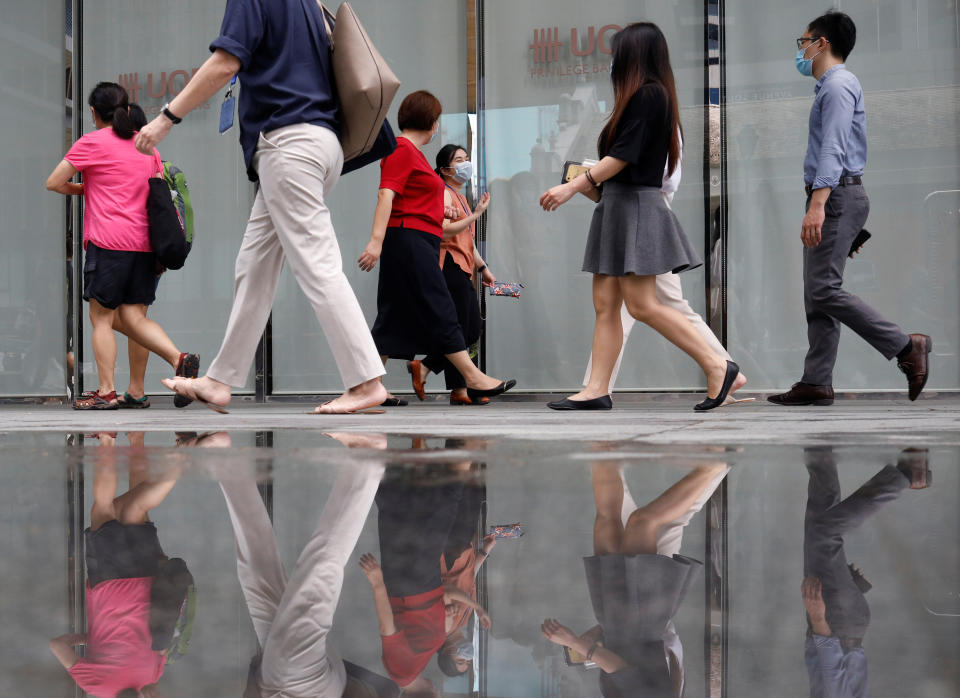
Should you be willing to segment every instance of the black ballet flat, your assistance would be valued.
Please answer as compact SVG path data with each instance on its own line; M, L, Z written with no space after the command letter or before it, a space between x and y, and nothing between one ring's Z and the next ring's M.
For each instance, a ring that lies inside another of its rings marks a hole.
M497 396L507 391L516 385L516 379L511 379L507 381L502 382L495 388L485 390L481 389L467 388L468 397L472 400L475 401L480 398Z
M693 407L695 411L707 411L713 409L722 405L740 371L738 364L728 360L726 371L721 389L716 398L708 398Z
M557 401L548 402L547 405L550 409L559 410L611 410L613 405L610 395L605 395L599 397L587 400L574 400L567 398Z

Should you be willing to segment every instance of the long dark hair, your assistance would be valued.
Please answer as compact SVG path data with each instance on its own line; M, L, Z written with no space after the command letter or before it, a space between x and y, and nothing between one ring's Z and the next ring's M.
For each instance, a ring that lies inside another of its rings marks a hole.
M677 94L666 39L657 25L648 22L632 23L615 34L612 40L612 56L613 64L611 75L614 91L614 108L598 139L598 153L602 158L613 143L619 123L631 98L643 85L655 85L663 90L667 99L670 139L668 163L671 175L679 162L681 151L680 141L681 135Z
M436 165L435 172L442 177L441 170L449 167L452 160L458 150L463 150L464 152L468 152L466 148L462 146L454 144L446 144L438 151L435 161Z
M111 124L116 135L124 139L131 139L134 134L134 128L128 112L129 100L127 92L121 85L111 82L100 82L94 87L89 96L88 103L94 110L102 122Z

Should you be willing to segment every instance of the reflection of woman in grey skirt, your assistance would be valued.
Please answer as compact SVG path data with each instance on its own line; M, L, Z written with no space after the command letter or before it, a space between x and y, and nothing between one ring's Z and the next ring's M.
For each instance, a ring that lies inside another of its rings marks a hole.
M657 551L677 548L662 540L661 532L678 522L687 523L692 511L702 506L706 494L714 489L728 470L725 464L706 465L696 468L647 505L637 508L623 522L624 483L617 465L602 462L593 466L593 486L597 512L594 527L594 556L583 558L591 599L598 625L579 636L552 618L543 623L542 632L550 641L567 647L595 662L601 669L600 685L603 696L642 696L672 697L681 694L683 672L676 655L665 648L668 626L701 568L701 562L675 553L668 555Z
M539 199L544 210L554 211L578 192L598 201L590 227L582 270L594 274L593 295L596 317L591 378L584 390L568 398L549 404L553 409L611 409L609 382L623 339L620 309L624 302L632 317L649 325L696 360L706 376L708 397L694 409L709 410L722 404L739 372L737 364L719 357L683 315L656 300L656 275L680 272L700 266L702 261L660 193L665 163L670 173L678 164L680 153L679 110L666 40L657 25L636 22L616 34L612 41L613 65L611 71L615 100L613 111L598 140L599 163L570 182L552 188Z

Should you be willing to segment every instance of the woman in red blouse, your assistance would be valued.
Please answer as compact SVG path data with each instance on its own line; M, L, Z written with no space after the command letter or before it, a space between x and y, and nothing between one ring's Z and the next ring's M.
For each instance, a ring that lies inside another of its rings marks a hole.
M445 215L443 181L430 166L420 149L431 140L438 130L441 105L431 93L421 90L408 95L401 104L398 114L399 135L395 152L381 160L381 179L370 241L358 261L360 268L369 272L381 261L377 301L378 315L371 333L384 362L390 357L411 360L419 353L443 354L463 377L471 400L497 395L515 386L515 380L502 381L484 374L470 360L453 301L438 263Z

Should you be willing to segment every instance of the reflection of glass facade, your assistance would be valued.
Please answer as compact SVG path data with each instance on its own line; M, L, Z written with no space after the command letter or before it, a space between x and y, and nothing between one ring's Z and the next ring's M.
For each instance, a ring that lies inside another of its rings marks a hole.
M582 379L593 325L589 276L579 271L591 207L584 198L548 215L537 207L538 195L557 180L563 160L589 158L610 102L608 40L617 27L640 19L657 22L668 37L681 103L685 142L682 184L673 209L709 265L681 277L693 308L709 316L756 389L783 388L798 378L806 346L798 234L803 204L800 176L813 83L793 70L793 42L816 11L794 4L737 0L696 4L605 0L596 3L419 0L405 3L358 0L353 4L377 46L404 82L390 118L405 93L423 87L437 94L445 108L440 137L426 149L430 159L445 141L461 142L479 161L477 185L494 197L483 229L482 251L499 280L523 282L522 299L487 299L484 360L492 374L517 376L521 390L570 390ZM91 128L85 97L96 80L120 80L150 115L182 87L220 27L222 4L41 0L9 8L0 21L4 128L0 234L6 252L0 265L0 397L66 395L71 317L67 278L68 230L80 229L79 211L43 188L43 181L77 133ZM848 269L845 284L909 331L924 331L935 338L930 388L960 388L956 266L959 256L960 174L957 97L960 45L957 3L917 0L907 3L858 0L842 6L857 22L860 40L848 63L865 88L871 150L865 181L872 202L871 245ZM217 136L218 97L175 129L161 151L188 176L196 210L197 243L185 269L164 276L152 314L184 351L199 351L205 367L219 348L232 296L233 262L254 193L243 172L235 131ZM339 391L339 378L311 309L287 273L280 284L267 350L249 378L247 389L281 393ZM379 171L373 166L342 179L330 199L347 274L371 323L375 315L376 277L359 271L354 263L369 235ZM698 368L648 328L637 327L625 353L620 389L696 389L704 383ZM841 345L836 388L902 390L902 376L848 330ZM96 377L86 320L74 352L87 386ZM148 392L159 392L168 367L154 358L148 372ZM401 363L392 361L386 384L397 391L409 388ZM115 380L123 387L127 367L121 340Z

